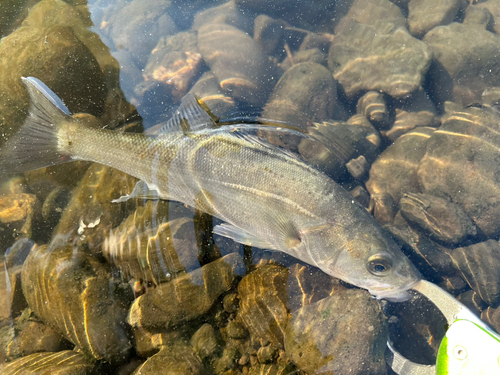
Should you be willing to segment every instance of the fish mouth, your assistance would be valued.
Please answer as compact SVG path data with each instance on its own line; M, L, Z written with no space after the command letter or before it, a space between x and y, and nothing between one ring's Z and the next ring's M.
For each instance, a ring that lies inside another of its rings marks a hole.
M402 287L395 289L390 289L382 287L378 287L370 288L368 291L378 299L383 299L387 300L391 302L403 302L409 300L414 295L410 291L414 286L420 282L420 280L416 280Z

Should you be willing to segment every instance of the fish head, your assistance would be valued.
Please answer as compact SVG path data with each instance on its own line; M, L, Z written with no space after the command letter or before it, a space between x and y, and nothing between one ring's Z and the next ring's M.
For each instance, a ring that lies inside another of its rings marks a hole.
M339 228L334 225L323 225L315 228L310 228L301 233L303 243L312 259L316 260L316 265L326 273L356 286L366 289L377 298L398 302L408 300L412 296L408 291L421 279L420 273L405 255L389 235L385 234L381 229L371 231L363 230L351 230L339 233Z

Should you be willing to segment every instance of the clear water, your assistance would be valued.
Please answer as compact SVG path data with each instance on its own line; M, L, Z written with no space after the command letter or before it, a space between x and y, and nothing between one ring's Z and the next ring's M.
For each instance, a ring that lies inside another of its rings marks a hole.
M187 93L196 95L218 125L226 125L299 156L340 184L388 230L423 276L459 298L496 329L499 282L495 277L500 217L498 104L500 90L498 4L494 1L418 4L412 1L225 1L181 0L177 1L75 0L11 1L0 8L0 111L1 145L22 127L30 102L20 77L34 76L44 82L78 119L92 127L154 134L170 119ZM133 199L118 204L110 201L132 192L137 180L111 168L83 161L53 166L13 176L6 173L0 176L0 250L4 267L0 279L0 357L7 372L45 362L54 372L60 364L44 353L57 352L82 373L250 374L391 373L382 356L388 336L403 355L418 363L433 364L445 327L441 314L421 297L398 303L372 299L368 294L289 255L240 244L212 232L221 221L201 211L173 201ZM426 213L425 220L415 218L413 209ZM419 194L438 199L427 204Z

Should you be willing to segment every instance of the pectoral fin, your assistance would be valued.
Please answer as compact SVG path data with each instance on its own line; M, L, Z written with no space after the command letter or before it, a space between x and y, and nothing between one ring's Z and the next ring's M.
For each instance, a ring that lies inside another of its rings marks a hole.
M155 200L159 199L159 194L157 190L151 187L144 181L140 180L136 184L131 194L123 196L117 199L112 200L113 203L121 203L133 198L136 199L150 199Z
M213 232L215 234L232 239L234 241L242 244L270 250L277 250L275 246L245 231L232 225L224 223L214 227Z

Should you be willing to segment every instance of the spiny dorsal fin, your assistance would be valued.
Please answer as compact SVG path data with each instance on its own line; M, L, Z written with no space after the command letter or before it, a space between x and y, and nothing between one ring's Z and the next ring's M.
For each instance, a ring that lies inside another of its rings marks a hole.
M188 94L181 99L181 104L172 117L158 130L158 134L164 134L169 133L182 132L187 135L200 130L212 128L217 128L219 118L215 116L203 101L192 94Z

